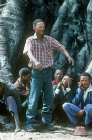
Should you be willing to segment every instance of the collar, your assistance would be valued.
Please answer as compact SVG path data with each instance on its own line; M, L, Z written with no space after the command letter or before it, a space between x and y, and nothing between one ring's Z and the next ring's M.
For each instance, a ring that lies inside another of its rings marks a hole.
M33 38L34 39L38 39L36 33L34 33ZM43 34L43 40L47 39L46 38L45 34L44 36Z
M88 89L85 91L84 90L85 93L88 92L92 91L92 85L90 84Z
M34 39L38 39L36 33L34 33L33 38Z
M90 84L88 89L85 91L84 92L84 97L83 95L84 101L84 103L86 99L89 92L92 91L92 85Z

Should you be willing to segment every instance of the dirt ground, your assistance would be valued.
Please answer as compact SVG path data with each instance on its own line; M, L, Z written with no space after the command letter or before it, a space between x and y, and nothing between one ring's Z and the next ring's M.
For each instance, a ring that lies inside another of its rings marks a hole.
M13 126L12 128L12 123L10 123L7 127L8 129L6 130L0 131L0 140L92 140L92 129L89 131L87 131L87 136L74 136L74 134L73 134L75 130L76 127L71 125L70 125L69 121L68 123L63 123L62 125L62 123L58 125L55 125L56 129L55 131L44 130L40 132L26 132L24 128L24 124L23 127L23 129L19 132L15 133L14 130L14 124L13 122ZM4 124L4 118L5 118L4 116L0 116L0 123ZM11 129L9 131L9 128L11 125Z
M4 131L0 132L0 140L69 140L67 139L72 140L92 140L92 130L88 131L87 132L87 136L75 136L73 135L75 128L76 127L70 126L66 127L68 126L57 125L59 126L55 126L58 128L54 131L51 131L45 130L41 132L26 132L25 130L21 130L21 132L19 132L15 133L13 129L13 131L9 130L11 131Z

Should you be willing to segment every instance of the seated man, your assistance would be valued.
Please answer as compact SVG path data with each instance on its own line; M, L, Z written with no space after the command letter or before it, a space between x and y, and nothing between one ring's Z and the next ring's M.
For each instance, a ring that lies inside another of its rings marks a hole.
M65 75L62 80L57 83L58 84L53 86L55 99L54 100L54 115L56 116L57 113L57 118L55 118L63 121L64 120L66 116L62 108L62 104L65 102L72 102L73 96L73 94L71 90L72 80L72 79L69 75Z
M18 91L16 89L13 85L13 84L10 83L10 84L7 82L3 82L5 81L0 80L0 98L1 100L0 101L4 104L6 105L6 109L11 113L14 118L16 127L15 132L17 132L21 130L20 128L20 124L19 120L18 111L22 110L21 109L21 102Z
M79 88L77 90L75 98L72 100L72 104L70 103L65 103L63 104L63 108L67 115L69 119L73 124L77 124L77 122L78 122L82 119L86 120L85 121L85 123L86 127L85 127L87 130L92 128L92 89L91 78L90 74L86 73L88 72L83 72L85 73L81 74L80 79Z
M14 84L14 85L17 89L19 92L22 103L28 98L30 91L30 85L31 71L27 68L21 68L19 71L19 77L15 83Z

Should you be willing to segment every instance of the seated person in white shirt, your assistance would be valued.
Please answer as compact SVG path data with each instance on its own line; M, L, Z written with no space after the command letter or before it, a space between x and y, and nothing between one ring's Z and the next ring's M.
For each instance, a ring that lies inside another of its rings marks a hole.
M58 121L62 122L63 120L63 122L67 120L68 120L66 115L62 108L62 104L66 102L70 102L71 103L73 98L75 97L73 96L74 94L71 89L72 84L72 80L73 80L71 76L67 74L67 75L64 76L62 80L55 85L53 85L54 95L55 99L54 97L54 104L53 115L55 120Z

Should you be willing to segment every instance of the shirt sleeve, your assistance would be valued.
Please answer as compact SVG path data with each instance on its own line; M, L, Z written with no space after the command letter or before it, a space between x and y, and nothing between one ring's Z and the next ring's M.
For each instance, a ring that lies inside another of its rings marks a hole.
M60 89L57 89L56 87L55 94L59 94L60 93Z
M23 52L23 54L27 54L28 51L32 50L32 46L31 39L28 38L26 41Z
M66 48L55 39L51 37L52 43L53 50L54 49L62 50L60 49L64 50Z
M72 101L73 104L78 106L80 103L81 103L84 91L79 88L78 88L76 92L76 96L75 97Z

